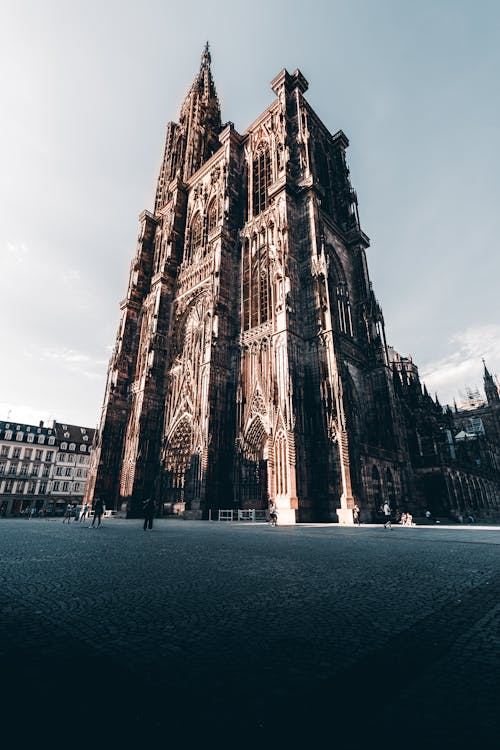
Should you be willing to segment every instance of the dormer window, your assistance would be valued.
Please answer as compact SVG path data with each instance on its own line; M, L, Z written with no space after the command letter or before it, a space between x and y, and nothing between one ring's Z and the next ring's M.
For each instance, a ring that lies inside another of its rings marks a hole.
M66 442L62 442L60 446L60 449L63 450L67 450L67 444Z
M69 449L70 451L74 451L75 449L75 443L70 443L69 445Z

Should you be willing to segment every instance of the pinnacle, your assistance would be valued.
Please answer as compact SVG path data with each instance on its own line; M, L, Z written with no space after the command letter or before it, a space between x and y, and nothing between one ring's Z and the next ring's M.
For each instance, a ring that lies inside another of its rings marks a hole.
M201 58L201 68L206 68L210 67L211 61L211 57L209 47L209 42L207 41L204 47Z

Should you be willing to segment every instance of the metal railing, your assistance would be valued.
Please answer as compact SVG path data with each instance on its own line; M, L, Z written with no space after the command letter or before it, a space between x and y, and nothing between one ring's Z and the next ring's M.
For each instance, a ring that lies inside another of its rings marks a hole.
M268 511L261 509L225 509L213 510L209 509L209 521L234 522L242 521L257 522L266 522L268 519Z

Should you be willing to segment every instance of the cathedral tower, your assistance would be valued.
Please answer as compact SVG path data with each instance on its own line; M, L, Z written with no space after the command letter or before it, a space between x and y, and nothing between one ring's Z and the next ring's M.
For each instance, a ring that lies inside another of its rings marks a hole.
M500 404L500 396L498 386L493 376L489 372L486 365L484 358L483 363L484 371L483 375L484 387L488 405L493 406L491 405Z
M114 352L111 358L101 421L96 440L87 498L99 493L109 507L127 506L129 515L138 515L144 496L153 495L163 510L201 519L217 508L267 508L270 498L276 502L281 523L331 519L350 524L355 499L371 511L376 509L384 493L394 499L408 494L406 445L385 338L383 315L371 288L365 252L370 243L360 226L356 195L352 187L346 159L348 140L341 130L332 136L303 96L309 85L301 73L282 70L271 83L276 100L240 135L231 123L223 125L206 45L198 72L183 104L178 123L169 123L153 213L144 212Z

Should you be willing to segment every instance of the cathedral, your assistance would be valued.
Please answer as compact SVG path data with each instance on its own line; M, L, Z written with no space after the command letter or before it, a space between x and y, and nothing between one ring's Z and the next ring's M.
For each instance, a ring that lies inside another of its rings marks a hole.
M86 499L99 495L110 509L126 509L128 518L140 515L144 497L153 496L162 514L176 514L188 519L206 519L218 509L266 509L273 500L282 524L318 521L352 524L354 503L358 503L364 520L375 520L385 498L394 509L451 514L480 506L487 518L499 513L500 407L496 383L490 389L494 441L488 436L482 465L458 461L456 413L442 407L421 386L416 365L387 345L382 312L371 285L366 257L369 239L361 228L356 194L352 186L346 156L349 140L341 130L331 134L304 97L309 85L300 71L281 70L271 83L275 101L240 135L230 121L223 124L207 45L202 54L200 68L181 107L178 122L168 123L153 211L143 211L114 350L110 361L100 423L94 442ZM462 486L470 474L472 491Z

